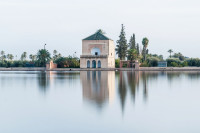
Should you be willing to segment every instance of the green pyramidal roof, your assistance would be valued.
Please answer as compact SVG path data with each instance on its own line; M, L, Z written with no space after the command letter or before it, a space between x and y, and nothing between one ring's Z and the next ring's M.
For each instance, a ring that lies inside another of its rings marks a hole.
M103 34L101 30L98 30L96 33L82 40L112 40L110 39L104 35Z

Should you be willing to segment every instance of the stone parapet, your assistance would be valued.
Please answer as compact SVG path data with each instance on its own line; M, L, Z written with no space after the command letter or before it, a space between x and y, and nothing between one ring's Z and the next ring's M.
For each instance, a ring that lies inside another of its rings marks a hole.
M107 55L81 55L80 58L107 58L109 56Z

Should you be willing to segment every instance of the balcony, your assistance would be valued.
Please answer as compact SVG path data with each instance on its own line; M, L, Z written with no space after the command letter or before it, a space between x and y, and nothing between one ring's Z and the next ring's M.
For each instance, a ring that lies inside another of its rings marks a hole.
M81 55L80 58L107 58L109 56L107 55Z

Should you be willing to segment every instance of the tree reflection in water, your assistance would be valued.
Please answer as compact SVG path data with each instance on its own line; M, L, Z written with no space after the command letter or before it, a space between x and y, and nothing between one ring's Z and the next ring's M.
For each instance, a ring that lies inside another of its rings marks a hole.
M139 72L137 71L135 72L127 72L128 85L129 85L130 90L133 101L135 102L136 94L136 92L139 86Z
M145 103L147 101L148 95L148 85L147 87L148 74L147 75L144 71L141 76L143 80L143 96Z
M66 84L70 86L70 85L73 86L77 81L77 80L79 81L80 76L78 72L59 72L51 71L48 71L44 72L39 72L37 76L38 85L40 90L44 95L48 90L49 89L55 86L60 86L58 87L59 89L61 85L62 86L61 88L65 86Z
M119 74L119 75L118 90L120 98L121 105L122 111L123 113L125 104L127 90L126 85L124 74L126 74L120 71Z
M125 108L126 98L129 93L133 102L134 104L136 100L136 97L140 97L135 94L139 94L140 89L141 89L144 102L146 102L148 99L148 82L151 81L156 80L158 76L158 72L149 72L131 71L119 71L121 72L116 72L116 76L118 80L118 89L119 95L122 111L123 114L124 108Z

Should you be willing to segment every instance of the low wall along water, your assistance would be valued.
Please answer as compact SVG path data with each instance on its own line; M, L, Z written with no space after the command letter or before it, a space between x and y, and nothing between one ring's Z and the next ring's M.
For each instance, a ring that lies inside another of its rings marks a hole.
M0 71L200 71L200 67L140 67L139 69L127 68L61 68L47 69L43 67L14 67L6 68L0 67Z

